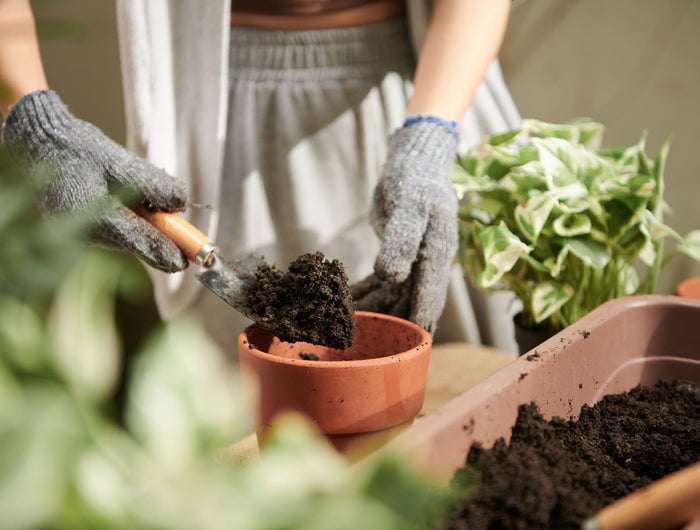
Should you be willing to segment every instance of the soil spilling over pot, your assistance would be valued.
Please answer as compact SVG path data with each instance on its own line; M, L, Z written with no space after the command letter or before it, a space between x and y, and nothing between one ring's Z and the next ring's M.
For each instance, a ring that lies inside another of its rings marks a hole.
M350 294L348 279L343 266L338 260L327 260L321 251L314 254L303 254L290 263L287 272L265 263L257 268L255 278L248 291L247 306L260 317L258 324L264 327L267 322L274 322L275 336L286 342L307 342L338 349L351 348L355 329L354 313L356 305Z
M582 522L610 503L664 476L700 460L700 384L680 381L661 381L653 388L638 386L627 393L608 395L592 407L584 406L577 422L556 418L545 422L534 404L521 405L509 444L501 439L489 450L473 444L467 458L467 465L455 474L452 486L477 483L475 495L445 527L449 529L579 529Z

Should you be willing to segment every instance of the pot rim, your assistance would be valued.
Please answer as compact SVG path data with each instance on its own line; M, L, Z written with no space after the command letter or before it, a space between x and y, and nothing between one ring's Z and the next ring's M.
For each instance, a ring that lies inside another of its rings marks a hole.
M430 351L432 340L429 333L422 327L406 319L386 314L364 311L354 311L355 318L370 318L393 321L418 332L422 339L418 345L408 350L385 356L367 359L339 360L316 360L294 359L270 354L255 347L250 349L249 345L255 345L247 340L248 332L259 325L253 324L245 328L238 336L239 347L245 344L243 351L262 360L279 364L290 365L308 368L317 367L342 369L368 367L388 364L404 360L410 360L425 354L426 350Z

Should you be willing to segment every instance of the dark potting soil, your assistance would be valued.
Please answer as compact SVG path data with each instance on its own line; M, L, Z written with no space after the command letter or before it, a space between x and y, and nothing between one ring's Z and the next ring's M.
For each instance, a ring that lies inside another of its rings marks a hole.
M475 495L444 528L453 529L579 529L582 522L610 503L666 475L700 460L700 384L680 381L660 382L653 388L639 386L626 393L606 396L592 407L584 406L577 422L556 418L545 422L534 404L521 405L509 444L500 439L490 450L475 444L468 454L467 465L455 474L453 487L477 481Z
M254 279L248 291L247 304L251 311L261 317L257 323L264 327L267 322L274 322L274 333L283 341L292 342L302 341L338 349L351 348L355 329L354 311L356 306L350 294L348 279L343 266L338 260L328 260L321 251L313 254L303 254L290 263L286 272L266 263L259 266Z

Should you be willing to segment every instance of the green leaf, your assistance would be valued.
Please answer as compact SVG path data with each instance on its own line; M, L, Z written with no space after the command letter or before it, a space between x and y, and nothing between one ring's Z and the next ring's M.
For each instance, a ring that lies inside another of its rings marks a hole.
M630 149L630 152L636 154L636 165L639 173L649 176L654 176L653 164L646 154L646 140L648 136L647 132L645 130L640 137L636 146L636 152ZM634 164L634 162L627 162L630 166Z
M480 212L479 218L484 220L486 222L491 219L500 215L504 211L505 205L503 201L488 196L478 195L470 204L471 208L470 215L477 216L476 211ZM482 214L488 214L485 216Z
M651 240L645 239L643 244L640 249L636 253L638 258L648 267L653 267L657 255L657 251L654 245Z
M646 234L649 239L659 241L669 237L673 239L679 243L683 243L684 239L679 233L655 217L651 211L645 210L643 213L643 219L642 224Z
M533 292L532 301L532 309L535 321L537 323L541 322L550 316L564 305L574 295L574 289L569 285L557 283L557 282L548 281L537 284Z
M544 261L544 265L548 270L548 272L552 278L557 278L560 274L563 268L563 266L568 255L569 247L567 243L557 254L556 257L551 257L551 256Z
M606 201L602 201L601 205L607 213L606 219L606 232L612 241L621 239L626 231L633 225L640 222L643 218L641 210L636 212L632 209L626 203L616 199Z
M633 211L637 211L645 206L648 201L653 197L656 191L656 184L651 176L639 174L624 174L616 176L617 178L608 180L603 187L602 191L612 197L628 205Z
M586 234L591 231L591 222L589 217L584 214L567 214L557 217L553 222L553 228L555 233L561 236L570 237Z
M196 323L186 318L168 321L159 332L153 335L146 345L147 350L136 360L135 371L129 389L130 399L126 414L128 426L141 442L167 466L179 464L214 446L221 447L227 439L236 439L240 428L245 425L241 391L235 373L225 363L224 357Z
M697 261L700 261L700 230L694 230L685 235L682 242L678 247L679 251Z
M34 198L28 193L21 194L13 189L2 189L0 192L0 204L3 204L3 208L0 211L0 230L4 230L11 229L11 223L15 221L19 216L24 215L34 200Z
M618 282L617 280L619 296L628 296L634 294L640 286L640 280L637 271L632 265L624 265L618 274Z
M475 278L476 284L483 288L491 287L499 281L503 275L512 268L519 258L529 253L530 248L525 244L502 223L494 226L488 226L477 235L482 246L485 260L485 268L482 274Z
M581 144L590 149L597 149L601 142L605 127L600 123L584 119L562 124L555 124L529 119L523 119L523 128L533 134L539 135L543 137L553 137L562 139L575 144Z
M585 199L588 206L588 213L591 219L592 224L591 237L595 235L602 234L603 238L601 241L607 241L607 235L606 233L610 215L605 209L598 198L592 196Z
M545 225L552 209L557 201L549 194L541 194L531 197L526 203L517 205L514 213L515 221L525 237L532 243L536 243L542 229Z
M538 148L539 159L543 166L549 190L553 192L557 198L581 198L587 196L587 190L577 177L578 165L576 161L577 154L574 147L563 140L556 138L541 139L533 137L532 142Z
M643 217L641 220L630 225L626 230L615 242L614 248L617 255L624 258L629 259L637 257L647 266L652 266L656 257L656 249L653 240L650 235L651 230L649 220Z
M597 242L588 240L583 238L571 238L568 243L570 252L581 260L586 264L596 269L601 269L609 263L611 259L611 255L606 246Z
M582 120L574 123L580 130L579 142L580 144L591 150L596 150L600 148L605 130L605 126L601 123L588 120Z
M460 252L460 262L465 270L469 272L473 278L477 279L482 275L485 268L481 253L473 248L469 247Z
M638 147L636 146L628 147L630 146L618 146L620 147L604 148L596 150L597 155L604 159L605 159L616 165L616 167L621 167L630 164L633 160L635 164L638 157Z
M485 138L486 142L491 145L494 146L509 144L517 140L521 136L525 133L525 129L522 128L509 131L505 133L499 134L491 135Z
M450 169L449 176L456 193L459 200L462 200L468 191L467 187L470 182L472 175L466 171L463 167L457 164L453 164Z
M120 362L120 343L114 320L114 299L119 273L119 269L115 261L102 252L88 252L76 265L59 289L52 306L50 318L50 332L54 342L54 359L58 368L79 395L93 399L101 399L108 395L117 379Z
M484 176L476 176L470 173L461 167L453 165L450 171L450 178L457 195L461 200L467 193L476 191L477 192L492 190L496 188L496 185L488 178Z
M660 222L663 221L663 198L665 190L664 187L664 173L669 150L670 148L671 138L668 138L659 150L655 157L652 170L652 174L656 183L656 194L650 205L650 209L658 219Z
M12 365L28 371L34 370L39 371L45 361L43 353L45 346L44 340L45 326L38 312L24 302L11 297L0 295L0 351Z
M0 507L3 528L49 528L54 525L46 524L53 519L64 501L72 471L73 457L80 447L81 422L71 396L57 385L34 385L25 386L22 400L15 404L15 418L3 417L0 442Z
M662 243L666 237L670 237L681 244L683 239L677 232L657 220L655 216L649 211L645 209L642 221L629 228L631 229L618 240L618 245L623 246L623 252L630 256L637 256L647 267L653 267L658 256L658 252L662 251Z
M498 181L509 172L512 167L524 164L528 161L524 156L528 151L520 151L498 146L485 146L486 155L481 161L479 174L486 174L493 180Z
M655 157L651 174L654 176L657 183L663 182L663 178L665 170L666 162L668 158L668 154L670 149L670 145L673 139L670 136L662 145Z
M481 274L484 270L483 253L481 249L477 248L478 244L478 232L483 229L482 223L467 223L459 221L459 243L458 254L459 262L463 269L467 271L475 278Z
M557 202L555 210L557 213L572 214L581 213L592 208L592 204L597 204L596 201L591 201L591 198L576 198L574 199L567 199Z
M501 184L505 189L509 190L517 196L526 197L535 192L546 192L548 188L544 167L540 161L534 160L522 165L515 167L502 179Z

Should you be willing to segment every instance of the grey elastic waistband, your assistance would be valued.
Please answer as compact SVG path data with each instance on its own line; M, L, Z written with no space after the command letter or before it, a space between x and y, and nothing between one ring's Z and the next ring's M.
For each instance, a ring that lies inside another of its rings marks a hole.
M414 60L407 22L404 17L358 27L302 31L263 30L237 27L231 27L229 66L236 78L252 78L261 79L298 77L305 79L379 75L392 67L405 67L413 64Z

